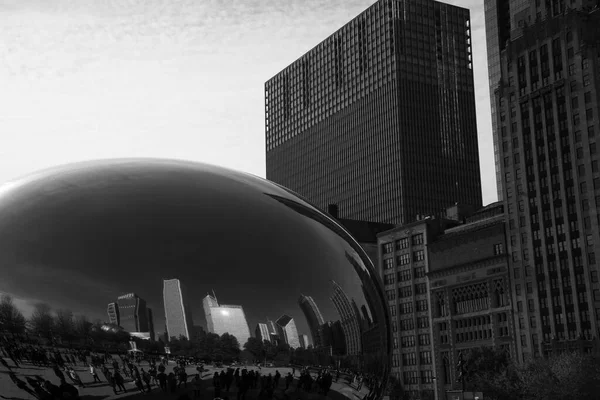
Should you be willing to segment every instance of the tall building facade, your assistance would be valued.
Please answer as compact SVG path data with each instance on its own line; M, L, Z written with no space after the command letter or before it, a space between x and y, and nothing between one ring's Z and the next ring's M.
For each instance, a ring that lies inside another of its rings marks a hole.
M151 308L147 308L148 331L150 336L150 339L154 341L156 336L155 335L154 323L153 312Z
M134 293L130 293L118 297L117 301L119 312L120 325L126 332L148 332L148 316L147 312L146 301Z
M525 0L485 0L484 4L489 81L492 119L493 137L497 187L498 191L498 200L504 200L504 182L501 170L501 164L502 126L498 119L498 113L499 107L498 98L495 94L500 87L501 77L501 52L505 50L510 39L521 36L525 29L542 21L562 14L568 10L591 8L597 5L597 0L561 0L555 1Z
M346 348L347 355L356 355L361 354L362 346L362 332L361 328L360 315L355 303L351 301L340 285L334 281L332 282L334 290L330 298L334 305L338 313L345 338Z
M380 261L378 268L382 277L391 318L392 330L392 373L402 381L405 390L414 398L432 398L435 390L433 379L435 371L430 324L431 318L427 282L427 256L426 247L439 233L442 228L439 220L430 218L403 225L379 235Z
M282 315L275 323L278 332L278 336L282 339L281 340L287 344L292 348L300 348L301 346L299 335L295 322L293 318L287 315Z
M303 312L307 321L310 331L312 339L313 347L319 347L323 346L322 330L321 327L325 322L320 310L312 297L310 296L301 295L298 301L299 305Z
M322 209L326 209L328 202L334 202L344 209L346 218L377 222L406 223L420 214L436 213L445 209L448 201L482 205L473 74L472 68L470 19L469 10L433 1L411 2L400 0L380 0L332 35L265 83L266 162L268 179L294 190Z
M489 205L468 218L467 222L459 226L447 229L428 244L427 265L432 320L431 325L435 374L438 393L444 393L448 390L461 388L461 383L457 382L456 367L460 353L483 346L506 350L514 359L515 349L514 308L510 296L510 280L505 229L505 218L503 202L498 202ZM529 306L518 302L518 309Z
M186 301L186 291L179 279L167 279L163 281L163 298L165 310L166 327L168 338L184 336L189 339L191 337L193 322L190 308Z
M120 320L118 304L115 302L111 302L113 303L109 303L107 308L107 312L109 319L109 323L114 324L118 326L120 325Z
M577 0L567 9L564 1L541 2L521 1L519 9L510 9L501 16L510 27L510 33L499 55L500 79L496 92L497 112L496 122L499 128L500 169L504 188L504 199L508 213L508 229L512 282L512 303L526 305L514 316L517 335L517 358L522 361L561 348L578 347L593 348L592 340L600 335L600 289L596 256L600 250L600 180L597 138L599 134L599 66L600 10L590 8L596 2ZM510 7L518 3L510 1Z
M255 337L261 341L262 342L266 341L265 340L270 342L271 338L268 326L264 323L258 323L255 329Z
M308 335L304 334L300 334L299 336L300 346L302 349L307 349L311 344L309 340Z
M217 301L215 297L208 295L203 299L203 305L207 322L208 332L220 335L227 333L237 338L241 348L246 343L251 336L249 328L244 311L242 306L238 305L220 305Z

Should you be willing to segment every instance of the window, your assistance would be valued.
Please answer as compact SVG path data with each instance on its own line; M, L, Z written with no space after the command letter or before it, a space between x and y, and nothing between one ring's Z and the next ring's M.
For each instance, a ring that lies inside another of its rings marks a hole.
M412 290L411 286L406 286L404 287L400 287L398 290L399 293L399 297L404 298L412 296Z
M428 301L426 300L421 300L417 301L417 310L418 312L427 311L428 309Z
M398 250L405 249L409 247L409 239L407 238L403 238L396 241L396 249Z
M382 247L383 251L384 254L388 254L394 251L393 244L391 243L384 243Z
M417 278L422 278L426 276L425 269L425 267L418 267L414 269L414 277Z
M504 253L504 248L503 243L497 243L499 244L494 244L494 255L500 255Z
M417 319L418 327L419 328L428 328L429 326L429 318L427 317L421 317Z
M384 277L384 285L388 285L393 284L395 283L395 279L394 274L385 274Z
M427 293L427 288L425 283L420 283L415 285L415 293L418 295Z
M420 335L419 336L419 345L429 345L431 342L430 335L428 334L422 334Z
M394 300L396 297L396 291L392 289L393 290L386 290L386 296L389 301Z
M423 234L421 233L412 236L412 244L414 245L418 245L423 244Z
M431 364L432 360L431 353L430 351L424 351L420 352L420 358L421 364Z
M397 277L399 282L403 282L411 280L411 271L409 270L402 270L397 273Z
M390 308L390 314L391 316L395 316L397 313L396 305L391 305Z
M389 259L384 259L384 269L387 270L392 269L394 267L393 258L387 258Z
M424 259L424 251L422 250L418 250L420 251L415 251L413 254L413 261L417 262L418 261L423 261Z
M398 266L399 265L405 265L410 264L411 260L410 259L410 254L401 254L397 259Z

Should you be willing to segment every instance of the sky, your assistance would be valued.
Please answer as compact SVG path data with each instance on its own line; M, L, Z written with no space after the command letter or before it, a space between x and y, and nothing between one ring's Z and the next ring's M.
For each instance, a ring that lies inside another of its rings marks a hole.
M226 0L1 0L0 5L0 149L0 184L51 166L84 160L129 157L156 157L208 162L265 177L264 85L266 81L375 2L371 0L249 0L235 2ZM483 0L446 0L445 2L471 9L471 16L479 141L484 205L497 200L494 167L483 8Z

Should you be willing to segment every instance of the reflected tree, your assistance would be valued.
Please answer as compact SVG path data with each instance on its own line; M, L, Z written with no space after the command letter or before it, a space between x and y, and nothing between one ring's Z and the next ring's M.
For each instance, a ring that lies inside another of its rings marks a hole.
M22 313L18 309L15 305L11 296L4 294L0 299L0 331L8 333L17 336L23 335L26 330L26 320Z
M29 320L29 327L32 333L37 336L45 339L52 340L53 331L54 327L54 319L51 312L51 308L48 304L44 303L38 303L34 305L34 310L30 319Z

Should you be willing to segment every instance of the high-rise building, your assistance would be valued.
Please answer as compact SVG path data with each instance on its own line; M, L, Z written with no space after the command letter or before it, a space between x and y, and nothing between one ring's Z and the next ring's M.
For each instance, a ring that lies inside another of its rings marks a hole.
M300 346L302 349L306 349L309 347L310 343L308 336L309 335L304 334L300 334L299 337Z
M293 318L289 316L284 314L277 320L275 324L277 329L280 340L282 340L292 348L297 348L301 347L299 336L295 322Z
M429 361L429 352L421 355L421 365L428 363L434 366L438 393L461 389L455 366L458 362L460 353L470 348L489 347L506 350L514 360L516 340L513 321L514 311L529 306L518 303L515 308L510 295L510 274L505 229L505 216L503 202L491 204L477 212L462 225L447 229L437 237L430 239L427 246L426 269L429 282L428 292L431 306L428 313L420 313L432 318L430 328L433 334L433 353ZM418 350L422 352L423 336L418 335ZM421 303L417 301L418 308Z
M323 343L321 327L325 322L321 313L314 299L310 296L306 296L301 294L298 301L299 305L303 312L310 330L311 335L314 347L319 347L323 346Z
M187 298L185 288L181 283L179 279L165 279L163 282L163 298L165 310L166 327L168 338L184 336L189 339L192 332L193 322L189 306L186 302Z
M266 341L264 340L271 341L271 336L267 324L263 323L258 323L255 329L255 337L261 341L262 342Z
M511 38L516 38L520 37L533 26L546 20L551 19L568 11L586 7L590 9L597 4L597 0L570 0L568 4L564 0L549 2L544 2L537 0L485 0L484 6L485 10L485 19L490 95L492 119L493 137L498 199L503 201L504 195L504 182L501 170L501 148L504 135L499 119L499 98L495 95L501 85L501 53L506 49ZM504 126L505 131L509 129L505 124Z
M324 210L331 201L344 209L346 218L378 222L405 223L415 219L418 214L434 214L443 211L448 203L459 202L482 206L471 46L470 14L466 9L434 1L410 2L402 0L380 0L332 35L265 83L266 165L268 179L294 190Z
M245 314L242 306L238 305L220 305L217 301L215 297L208 295L203 300L203 304L208 328L208 332L220 335L227 333L237 338L240 346L242 348L251 336Z
M269 330L270 339L273 344L277 344L283 339L279 336L279 332L277 326L274 321L267 319L267 326Z
M118 297L117 301L119 312L120 325L126 332L148 332L148 314L147 312L146 301L134 293L130 293Z
M348 355L356 355L361 354L361 336L360 315L357 314L357 306L349 298L340 285L334 281L332 283L334 288L332 296L330 298L334 305L339 315L342 328L345 336L346 350Z
M109 319L109 323L119 326L120 325L119 308L117 303L115 302L111 302L113 303L109 303L107 308L107 312Z
M600 335L600 288L596 253L600 255L600 184L598 147L600 82L599 67L600 9L591 9L597 2L581 0L569 2L567 11L565 2L509 1L498 7L501 2L486 1L486 19L494 22L502 33L498 57L488 61L500 73L495 92L500 177L503 181L503 195L507 210L509 246L512 280L512 303L525 305L515 315L517 357L519 361L561 349L593 347L591 339Z
M428 283L427 274L431 271L430 258L427 250L445 230L459 225L473 215L473 207L462 205L455 205L447 209L444 218L425 217L420 220L399 226L378 236L378 241L380 252L378 271L382 278L392 327L392 372L402 383L410 397L433 398L436 389L435 383L446 385L434 380L436 368L440 361L435 358L435 351L440 348L450 353L450 363L455 360L453 351L448 350L449 342L432 334L432 329L437 333L439 328L431 326L432 311L430 295L430 290L437 290L438 286L432 286ZM466 264L463 260L472 250L460 249L466 254L446 261L458 264L457 270L444 270L443 273L460 273L459 278L448 279L443 285L451 286L456 282L462 282L463 276L469 275L464 281L468 283L471 275L463 272ZM486 207L473 220L490 216ZM363 340L371 343L374 339L368 330L363 336Z
M151 308L147 308L148 331L150 336L150 339L154 341L155 339L154 321L153 318L153 312Z

